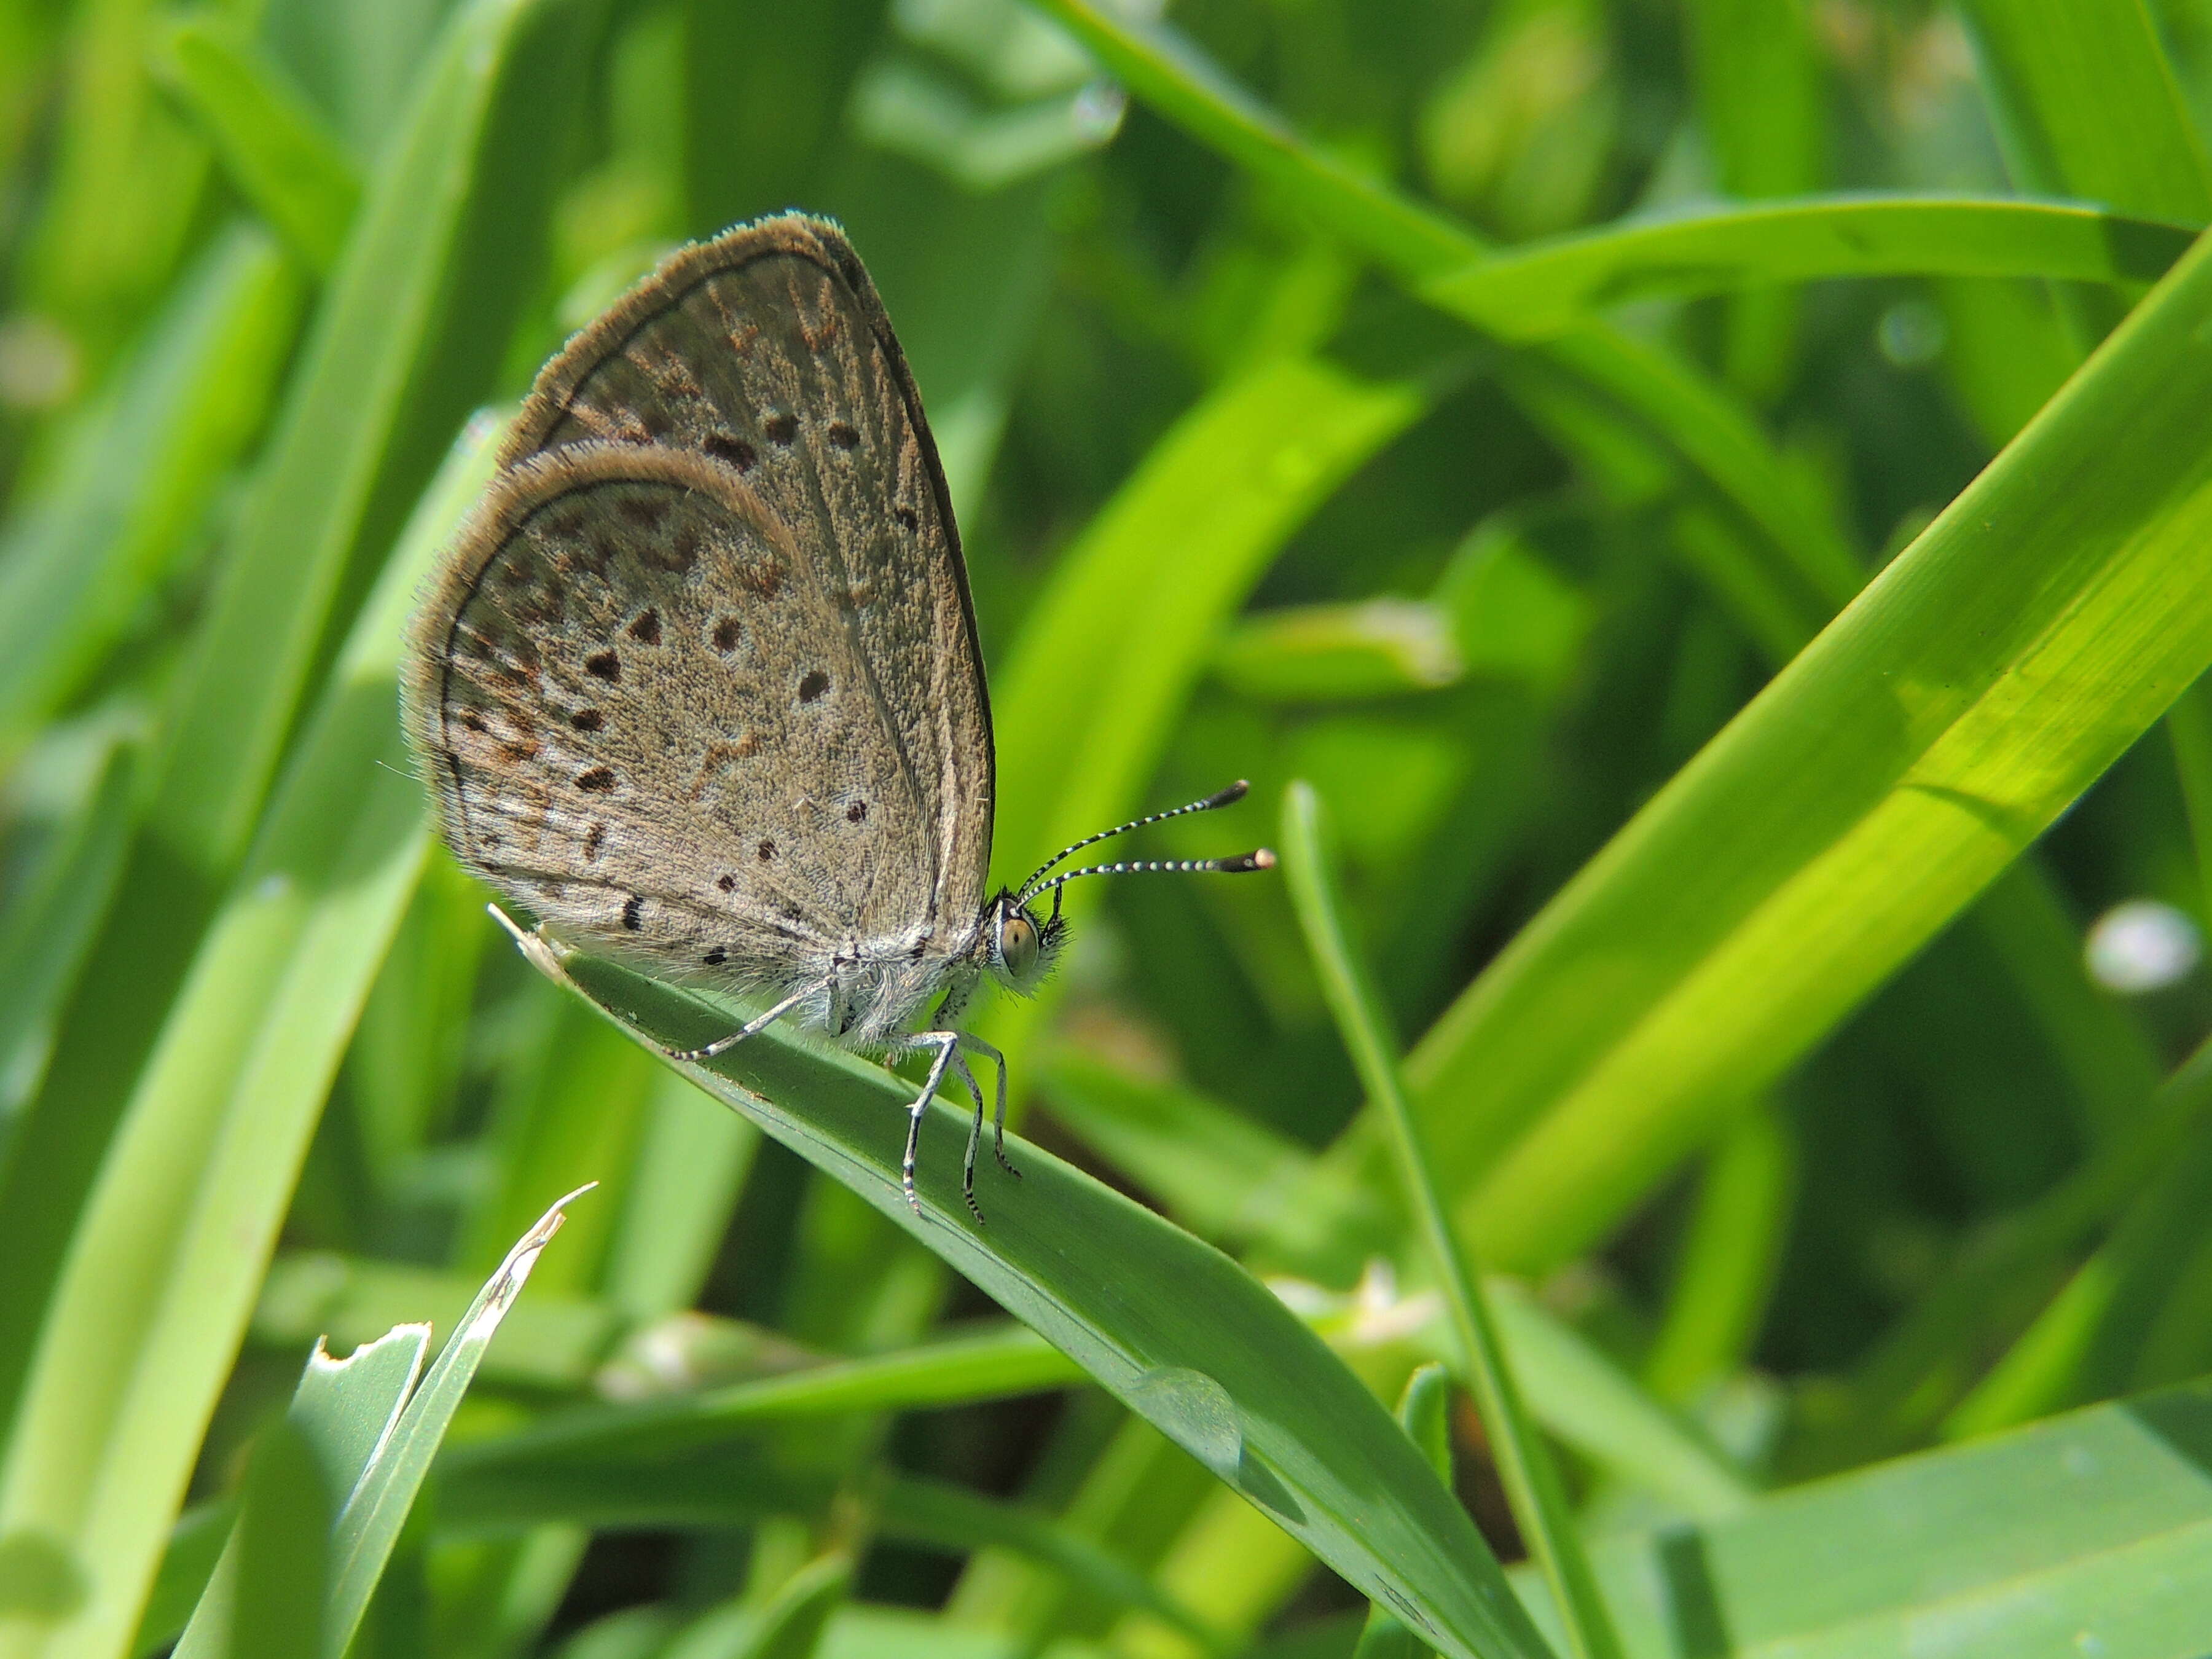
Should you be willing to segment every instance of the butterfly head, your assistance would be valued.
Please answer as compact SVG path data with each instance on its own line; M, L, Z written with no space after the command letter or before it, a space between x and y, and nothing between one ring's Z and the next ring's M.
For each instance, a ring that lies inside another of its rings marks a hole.
M1054 889L1054 902L1049 915L1041 921L1024 899L1010 890L1002 889L986 908L982 939L988 969L998 982L1022 994L1030 994L1048 976L1066 939L1066 924L1061 916L1059 889Z
M1062 889L1068 881L1085 876L1151 872L1243 872L1273 868L1274 854L1264 848L1231 857L1201 860L1124 861L1060 871L1059 866L1073 854L1103 840L1164 820L1230 805L1244 796L1249 787L1242 781L1209 797L1167 811L1150 815L1084 838L1064 849L1032 874L1019 890L1003 889L985 908L978 949L992 977L1022 994L1033 992L1049 972L1066 940L1066 925L1061 915ZM1050 914L1041 922L1031 907L1048 890L1053 895Z

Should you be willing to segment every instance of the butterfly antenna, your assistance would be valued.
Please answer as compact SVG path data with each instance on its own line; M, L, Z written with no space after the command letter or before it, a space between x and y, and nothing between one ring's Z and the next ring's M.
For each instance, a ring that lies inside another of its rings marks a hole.
M1173 809L1145 816L1085 837L1066 847L1030 874L1018 891L1016 902L1023 902L1045 888L1045 878L1073 854L1098 842L1143 827L1182 816L1223 808L1241 800L1249 791L1249 781L1240 780L1212 795ZM1109 866L1097 866L1061 878L1067 880L1075 874L1105 873ZM1211 867L1214 861L1205 861L1191 868Z
M1235 856L1202 860L1126 861L1085 866L1052 877L1037 891L1048 890L1054 891L1056 914L1060 896L1059 890L1066 882L1088 876L1137 873L1246 873L1272 869L1277 862L1276 856L1269 848L1262 848Z

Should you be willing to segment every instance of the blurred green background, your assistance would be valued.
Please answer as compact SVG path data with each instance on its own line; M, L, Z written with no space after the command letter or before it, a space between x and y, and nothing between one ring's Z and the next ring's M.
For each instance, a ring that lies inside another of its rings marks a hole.
M2212 752L2201 493L2212 451L2203 283L2173 264L2212 210L2212 7L2184 0L1183 0L1170 9L1063 0L0 0L0 1655L159 1652L183 1627L252 1455L319 1332L341 1352L404 1319L450 1322L545 1206L589 1180L454 1421L455 1458L596 1401L620 1412L782 1378L798 1401L690 1431L722 1474L678 1502L589 1474L514 1497L535 1452L433 1474L356 1650L463 1656L1351 1654L1361 1596L866 1200L720 1104L527 969L423 828L391 695L398 618L483 473L485 433L560 343L677 243L788 205L837 218L869 264L915 369L952 480L999 722L1000 876L1113 819L1252 779L1250 805L1146 832L1144 856L1195 857L1270 841L1290 781L1310 781L1448 1201L1496 1288L1509 1339L1633 1652L1865 1651L1962 1607L1917 1652L2203 1652L2207 1572L2206 1410L2193 1393L2043 1422L2212 1370L2212 1131L2203 1125ZM984 1018L1013 1056L1021 1133L1266 1276L1389 1407L1417 1363L1453 1353L1284 882L1158 879L1075 889L1076 941L1045 998ZM1523 1553L1474 1413L1452 1406L1450 1483L1503 1560ZM1149 1259L1126 1263L1133 1325L1199 1292ZM1794 1508L1761 1491L1884 1463ZM2097 1460L2117 1485L2094 1502L2059 1478Z

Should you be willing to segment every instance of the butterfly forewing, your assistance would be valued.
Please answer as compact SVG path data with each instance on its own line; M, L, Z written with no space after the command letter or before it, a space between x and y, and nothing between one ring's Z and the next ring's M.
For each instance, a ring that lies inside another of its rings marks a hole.
M921 939L931 955L951 950L978 915L988 853L992 770L988 707L957 538L919 398L872 286L842 236L817 222L787 216L683 251L569 344L546 368L502 451L502 470L418 617L410 665L410 722L437 775L448 836L465 860L558 930L670 969L775 982L799 951Z

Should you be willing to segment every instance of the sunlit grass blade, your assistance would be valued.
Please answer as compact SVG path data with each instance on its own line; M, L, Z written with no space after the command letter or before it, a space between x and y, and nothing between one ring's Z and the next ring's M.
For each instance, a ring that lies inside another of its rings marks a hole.
M354 1020L425 854L422 805L392 718L402 623L430 558L482 481L489 433L460 453L397 556L347 648L250 860L199 952L101 1168L33 1348L0 1470L0 1536L34 1530L68 1558L100 1565L94 1593L23 1653L101 1656L128 1636L239 1340L302 1157Z
M279 68L242 32L206 17L174 21L155 39L155 67L210 134L220 161L242 195L305 263L318 273L327 272L336 262L359 204L362 185L350 161L302 95L286 82Z
M1486 1172L1462 1217L1487 1255L1516 1266L1553 1261L1599 1236L1738 1103L1770 1081L1990 882L2137 738L2212 656L2199 556L2212 443L2204 365L2186 343L2212 311L2212 263L2200 246L2161 284L2042 416L1553 901L1420 1043L1408 1071L1450 1182Z
M1013 1151L1024 1180L983 1177L978 1189L990 1224L975 1227L958 1192L965 1115L940 1103L924 1122L918 1218L900 1195L901 1116L908 1086L859 1060L806 1046L772 1028L708 1066L686 1066L687 1074L873 1206L1033 1328L1363 1591L1387 1598L1438 1650L1473 1659L1540 1652L1463 1510L1444 1492L1372 1396L1277 1299L1218 1253L1030 1146ZM564 970L647 1045L689 1046L726 1031L727 1015L604 963L574 956ZM550 973L564 969L534 937L529 952Z
M544 32L571 21L580 8L566 0L476 0L453 17L395 151L370 183L358 228L338 268L210 609L179 700L151 825L191 866L219 868L250 832L301 694L312 682L332 605L379 513L392 513L392 469L435 458L451 428L430 434L410 424L457 418L488 389L461 388L441 336L469 256L481 257L465 214L474 189L526 192L544 184L520 173L493 183L476 177L479 167L519 167L512 153L489 150L507 73L532 59ZM428 477L405 480L406 499ZM425 405L426 384L443 395Z
M1595 1589L1572 1512L1550 1455L1522 1402L1521 1390L1462 1243L1451 1227L1399 1073L1398 1055L1366 969L1356 956L1345 927L1318 799L1307 783L1295 781L1285 793L1282 813L1282 854L1285 879L1328 1001L1370 1101L1381 1112L1406 1202L1445 1304L1464 1382L1480 1403L1487 1437L1521 1531L1567 1622L1571 1650L1583 1659L1613 1659L1621 1652L1608 1613Z
M2197 227L2124 216L2074 202L1815 196L1650 220L1630 220L1544 242L1522 245L1427 286L1428 298L1508 339L1539 340L1570 331L1604 306L1658 295L1684 296L1777 283L1887 275L2018 276L2125 284L2154 283L2189 248Z
M2129 212L2194 223L2212 216L2212 162L2148 10L2127 0L2087 0L2059 6L2025 0L1971 0L1960 9L1974 40L1982 75L2005 146L2007 164L2025 189L2065 191Z

